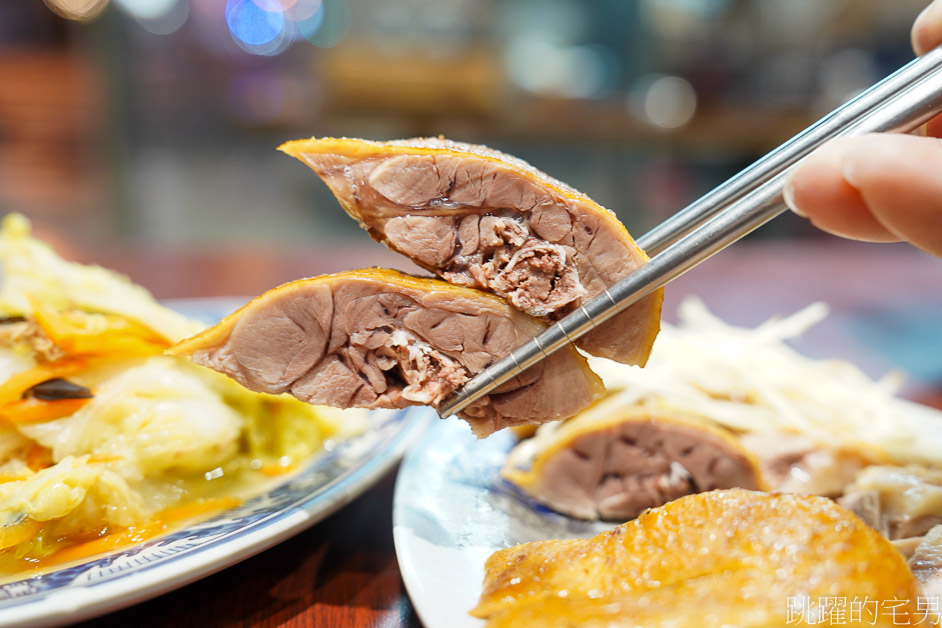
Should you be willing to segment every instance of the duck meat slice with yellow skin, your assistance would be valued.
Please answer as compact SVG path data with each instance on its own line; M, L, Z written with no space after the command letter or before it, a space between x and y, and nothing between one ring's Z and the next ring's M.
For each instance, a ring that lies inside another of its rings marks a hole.
M732 432L664 407L651 408L643 404L627 405L622 397L613 394L566 421L542 426L533 438L523 440L512 450L502 471L502 476L542 503L559 512L580 519L629 521L648 508L658 507L684 495L727 488L766 489L757 461L738 441Z
M452 283L495 292L521 311L548 321L560 319L649 261L614 214L580 193L518 159L486 147L432 138L377 142L355 139L326 138L292 141L279 148L306 163L326 182L347 212L377 240ZM591 354L630 364L644 365L658 330L662 292L656 291L582 337L577 344Z
M544 329L543 324L519 312L495 296L435 279L411 277L394 271L374 269L346 272L291 282L266 293L206 331L171 348L173 354L190 357L194 362L228 375L251 390L276 394L287 392L306 402L345 408L401 408L413 405L436 405L473 376ZM603 393L602 383L575 349L567 346L519 375L458 415L469 422L479 438L508 426L557 420L575 414Z
M920 591L918 580L894 546L850 512L825 497L728 489L685 496L589 539L569 539L526 543L497 551L486 560L482 595L472 615L487 620L486 628L513 627L541 628L578 627L773 628L795 625L831 625L858 626L916 624L929 616L920 603L929 593ZM864 619L855 619L850 609L854 600L880 600ZM934 616L925 625L939 626ZM834 609L847 612L838 617Z

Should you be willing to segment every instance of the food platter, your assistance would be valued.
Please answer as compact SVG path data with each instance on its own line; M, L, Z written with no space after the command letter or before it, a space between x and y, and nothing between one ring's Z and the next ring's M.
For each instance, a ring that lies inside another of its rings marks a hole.
M441 421L433 425L406 457L400 469L395 490L393 516L396 551L405 585L418 615L428 628L481 628L485 623L467 614L476 605L481 589L485 561L494 551L524 542L547 539L588 538L611 526L605 523L581 521L562 516L541 506L500 478L499 470L516 440L507 429L484 440L477 440L465 425L455 421ZM922 432L934 446L942 447L942 413L927 407L899 400L899 418Z
M302 470L251 499L212 518L124 550L41 575L0 584L0 625L49 625L74 622L112 611L177 588L249 557L309 527L361 494L388 471L420 436L434 413L424 407L397 411L376 411L369 415L369 431L316 456ZM209 323L241 304L244 300L220 299L171 302L173 308Z

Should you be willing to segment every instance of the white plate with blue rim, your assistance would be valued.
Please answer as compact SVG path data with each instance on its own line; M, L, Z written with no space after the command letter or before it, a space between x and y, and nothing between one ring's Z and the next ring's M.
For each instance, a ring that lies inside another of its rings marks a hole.
M500 470L517 439L509 429L501 431L479 441L464 422L450 420L435 422L406 456L399 470L394 494L393 515L395 548L403 580L417 614L427 628L482 628L485 622L468 614L477 605L483 582L485 561L495 551L521 543L540 540L590 537L612 527L611 523L575 520L547 509L500 477ZM931 408L900 400L900 417L942 448L942 413Z
M312 458L302 470L239 506L204 521L137 545L64 568L0 585L0 626L38 626L70 623L104 614L175 589L261 552L320 521L368 489L398 462L408 448L417 441L435 413L426 407L394 411L371 411L368 431ZM210 324L240 306L245 300L223 299L195 299L170 302L171 307Z

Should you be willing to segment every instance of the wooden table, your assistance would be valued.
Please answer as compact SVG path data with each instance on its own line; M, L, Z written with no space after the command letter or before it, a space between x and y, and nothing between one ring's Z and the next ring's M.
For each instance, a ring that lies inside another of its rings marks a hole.
M96 620L86 625L132 627L141 625L204 626L382 626L395 627L420 625L403 587L393 546L391 512L395 472L391 472L358 499L298 536L245 561L171 593ZM810 333L802 344L810 353L852 358L874 371L893 364L868 348L866 340L847 336L844 322L886 315L920 312L942 322L942 262L902 245L868 245L827 240L809 244L742 243L672 284L664 311L669 319L682 295L699 294L716 313L731 321L753 325L774 314L787 314L816 299L830 302L833 312L831 322ZM361 249L319 249L315 252L260 249L203 252L148 250L144 248L67 252L73 257L117 268L164 298L257 293L293 278L372 264L406 267L400 258L368 244ZM942 407L941 381L922 381L910 393ZM942 362L942 346L938 335L925 339L925 350Z

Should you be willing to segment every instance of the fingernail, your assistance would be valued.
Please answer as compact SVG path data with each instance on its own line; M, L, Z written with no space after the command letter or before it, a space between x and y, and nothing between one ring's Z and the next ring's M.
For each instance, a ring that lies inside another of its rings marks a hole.
M783 197L788 208L794 213L804 218L808 216L798 208L794 199L794 186L792 172L787 177L783 187Z

